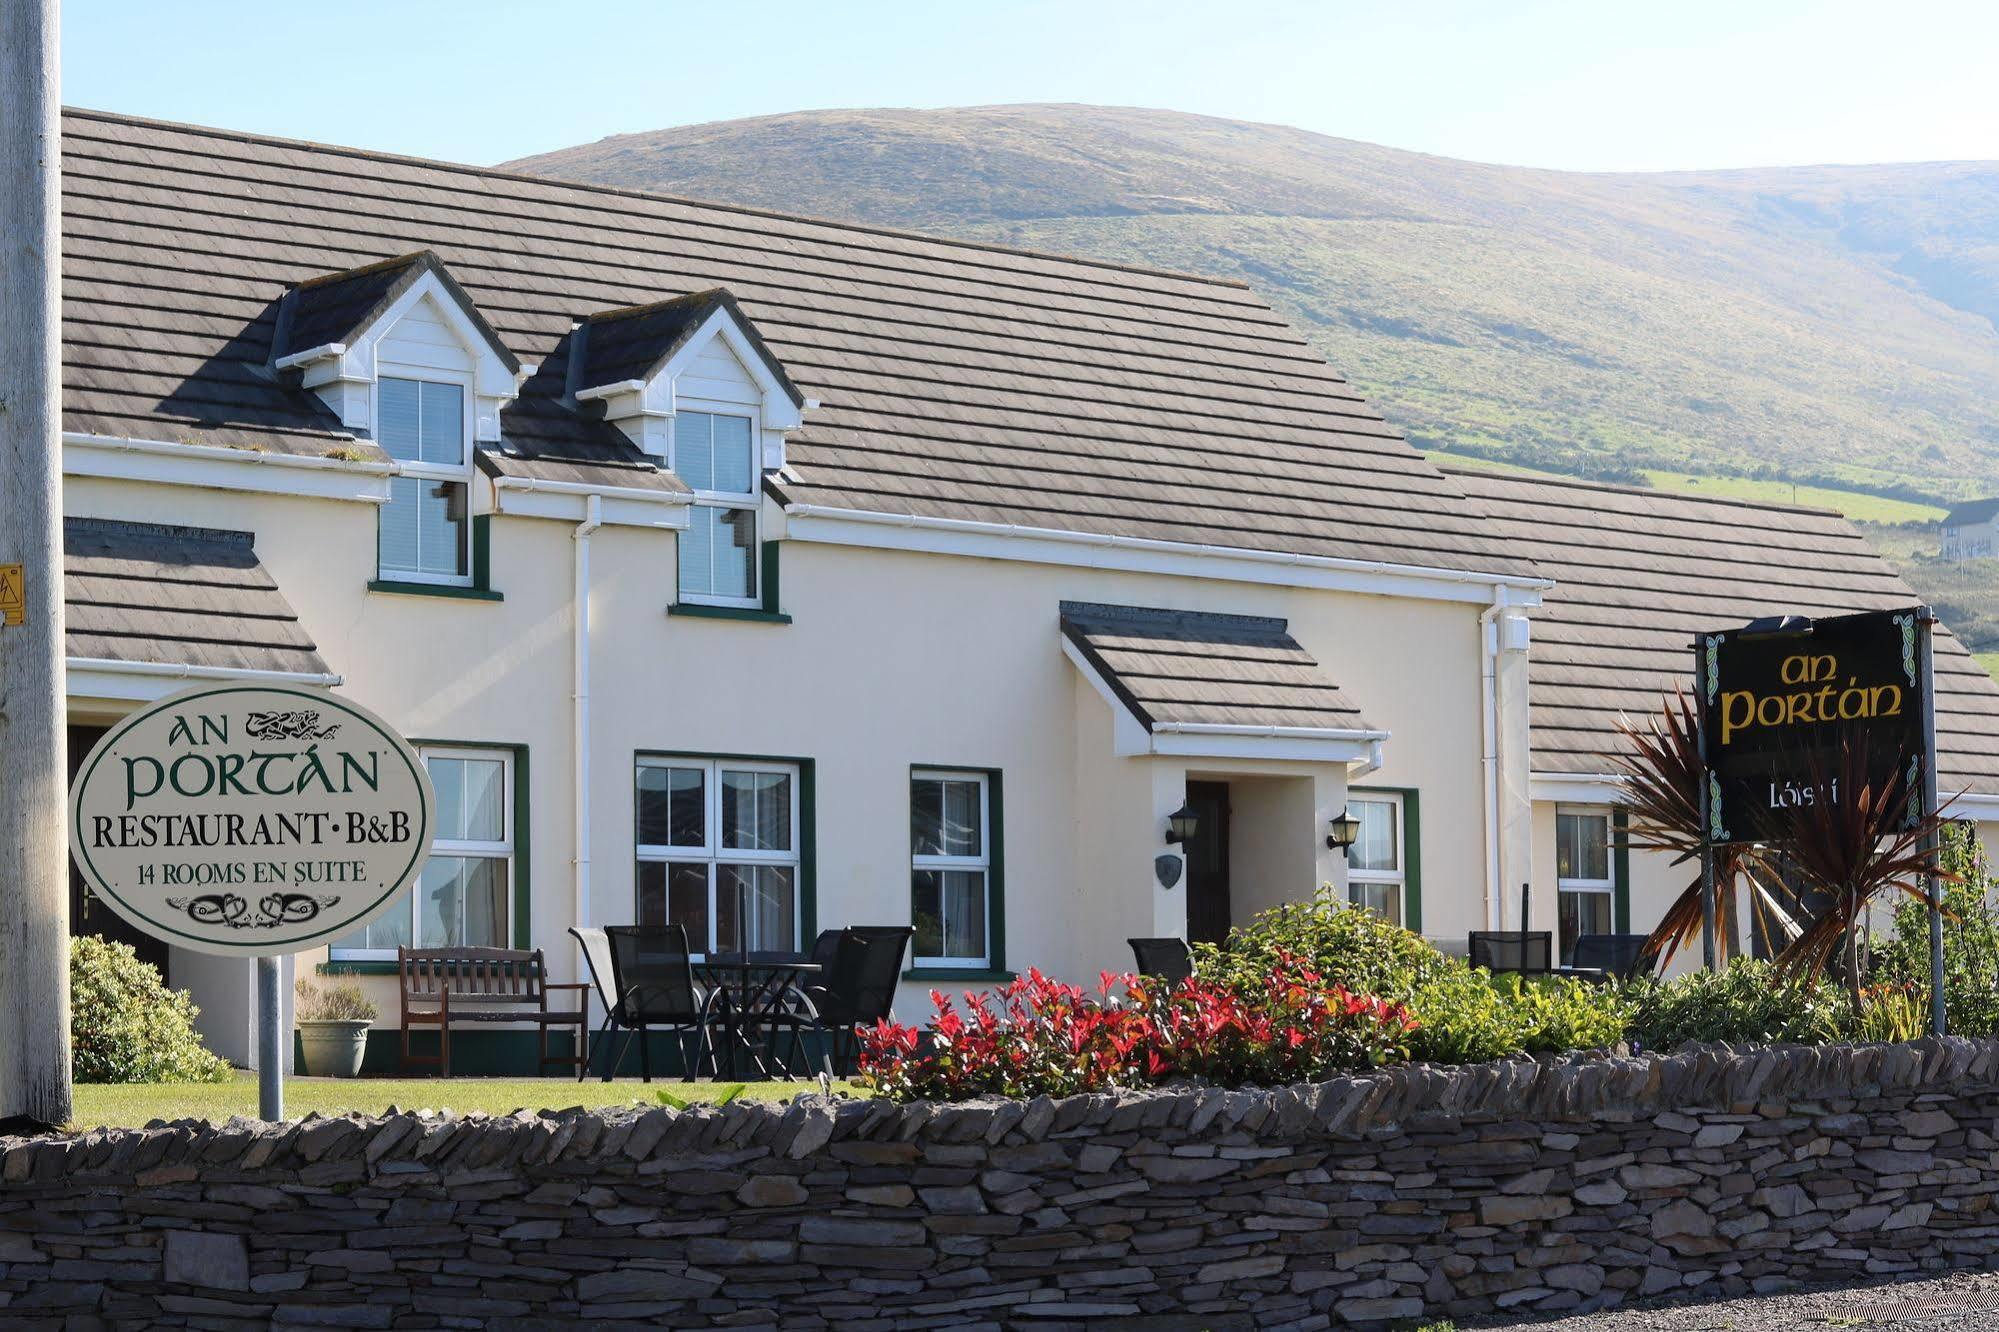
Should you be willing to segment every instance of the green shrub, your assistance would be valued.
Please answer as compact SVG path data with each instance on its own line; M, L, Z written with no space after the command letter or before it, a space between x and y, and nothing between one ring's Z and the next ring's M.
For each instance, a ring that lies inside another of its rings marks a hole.
M1507 993L1508 1001L1521 1028L1520 1047L1529 1053L1551 1053L1612 1048L1625 1040L1633 1006L1619 986L1593 984L1571 977L1537 977L1526 980L1514 974L1492 977L1491 984Z
M1515 977L1497 977L1442 953L1425 939L1368 909L1341 901L1331 888L1322 888L1311 901L1277 906L1231 931L1226 949L1196 944L1193 950L1198 974L1235 987L1260 987L1286 956L1298 957L1333 984L1406 1006L1419 1025L1407 1037L1411 1059L1440 1063L1480 1062L1522 1052L1537 1053L1615 1046L1622 1038L1629 1005L1616 990L1553 977L1523 987Z
M1820 982L1780 983L1769 963L1739 957L1719 972L1697 972L1663 982L1641 982L1630 988L1634 1009L1629 1031L1646 1049L1669 1050L1687 1041L1747 1043L1814 1043L1840 1039L1850 1026L1849 1003L1836 985Z
M295 981L294 1021L373 1021L378 1015L377 1007L361 990L359 986L351 982L321 986L307 977L301 976Z
M220 1082L229 1076L229 1063L205 1049L192 1023L199 1012L186 992L167 989L157 968L140 960L130 945L111 943L95 935L72 939L70 970L73 1077L79 1083Z
M1419 987L1451 970L1451 961L1420 936L1370 910L1343 902L1328 885L1307 902L1289 903L1257 914L1248 924L1232 928L1225 949L1202 943L1192 946L1196 969L1203 977L1238 987L1262 988L1265 978L1282 966L1285 955L1306 961L1328 982L1397 1002L1405 1002Z
M1999 907L1995 906L1999 883L1975 831L1964 825L1951 825L1943 835L1939 864L1953 878L1944 885L1945 996L1948 1027L1953 1034L1979 1036L1999 1034ZM1927 1006L1930 982L1927 904L1902 893L1894 909L1895 937L1873 940L1874 982L1915 987L1922 1005Z

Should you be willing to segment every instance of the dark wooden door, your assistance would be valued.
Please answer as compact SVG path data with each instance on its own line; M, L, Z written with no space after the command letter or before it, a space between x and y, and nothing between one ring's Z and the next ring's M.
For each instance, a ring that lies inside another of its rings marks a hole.
M1226 783L1188 782L1186 803L1197 819L1197 833L1186 843L1188 941L1219 943L1226 937L1231 921L1229 865L1229 789Z
M169 950L166 943L137 929L104 902L90 893L73 860L69 866L70 901L69 906L70 932L72 936L97 935L113 942L131 944L140 959L157 967L164 979L168 977ZM83 761L108 728L72 724L67 729L69 779L73 785Z

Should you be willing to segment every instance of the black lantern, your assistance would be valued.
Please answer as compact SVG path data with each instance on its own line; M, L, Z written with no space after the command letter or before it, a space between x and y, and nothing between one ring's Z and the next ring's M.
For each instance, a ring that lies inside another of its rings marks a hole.
M1352 815L1348 810L1343 809L1340 815L1330 821L1326 844L1329 849L1344 850L1354 845L1358 840L1361 829L1360 820Z
M1191 840L1198 833L1199 819L1190 806L1183 802L1177 810L1167 816L1167 830L1165 839L1168 844L1183 844Z

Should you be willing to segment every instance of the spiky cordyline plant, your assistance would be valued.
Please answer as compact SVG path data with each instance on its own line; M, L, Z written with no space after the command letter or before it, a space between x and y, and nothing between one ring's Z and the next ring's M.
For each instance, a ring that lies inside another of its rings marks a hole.
M1775 813L1770 829L1804 879L1830 897L1827 905L1775 960L1780 976L1816 982L1843 953L1845 978L1856 1017L1865 1010L1860 949L1869 906L1880 895L1898 891L1926 901L1925 873L1951 878L1937 866L1933 849L1945 820L1941 810L1919 810L1899 757L1886 781L1870 782L1868 745L1864 735L1843 734L1836 754L1811 764L1811 781L1818 798Z
M1655 958L1661 971L1680 949L1700 941L1703 925L1700 862L1703 838L1701 790L1704 782L1696 706L1683 689L1662 697L1660 712L1642 724L1622 716L1617 724L1627 743L1625 750L1604 756L1625 780L1629 825L1618 843L1625 847L1671 853L1674 865L1692 863L1696 869L1688 886L1671 903L1640 954ZM1758 920L1771 937L1792 937L1799 929L1780 901L1781 879L1760 849L1747 844L1723 844L1714 848L1718 963L1726 964L1728 948L1726 922L1735 918L1737 885L1746 885Z

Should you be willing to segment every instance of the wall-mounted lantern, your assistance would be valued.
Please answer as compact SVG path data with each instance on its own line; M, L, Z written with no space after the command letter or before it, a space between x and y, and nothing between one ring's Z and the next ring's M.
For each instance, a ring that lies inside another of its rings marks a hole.
M1167 816L1167 829L1165 840L1167 844L1184 844L1196 837L1199 826L1199 819L1190 806L1183 802L1177 810Z
M1341 814L1330 820L1326 844L1329 849L1345 851L1357 842L1361 831L1361 824L1359 819L1351 814L1349 810L1343 809Z

